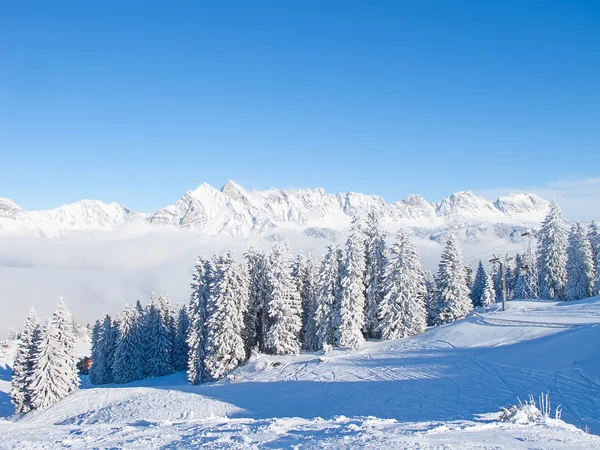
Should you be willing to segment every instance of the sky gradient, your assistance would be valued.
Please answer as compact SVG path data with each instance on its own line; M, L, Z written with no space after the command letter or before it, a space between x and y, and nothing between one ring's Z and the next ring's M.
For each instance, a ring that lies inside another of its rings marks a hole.
M118 202L148 213L175 201L186 191L206 182L219 187L231 178L248 189L322 187L331 192L354 191L380 195L393 202L415 192L434 202L455 191L467 189L491 194L520 189L545 192L568 183L600 190L600 98L600 1L356 1L248 2L158 1L48 2L7 0L0 3L0 197L12 198L25 209L44 209L85 198Z

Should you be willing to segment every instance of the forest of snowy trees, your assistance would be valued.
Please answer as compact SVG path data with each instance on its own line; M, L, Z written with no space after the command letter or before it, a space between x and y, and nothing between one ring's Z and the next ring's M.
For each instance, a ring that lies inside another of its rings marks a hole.
M148 304L126 305L115 319L107 315L93 325L90 379L95 384L120 383L186 370L190 383L197 384L222 378L257 352L279 355L292 355L304 351L327 351L333 347L359 348L366 339L395 339L423 333L427 327L445 324L465 317L474 308L491 306L503 296L499 271L487 271L480 261L474 276L463 260L458 240L452 235L446 243L436 275L422 269L419 254L408 233L400 229L388 250L385 235L373 213L363 220L354 219L344 248L330 244L319 262L311 255L293 257L286 243L276 243L268 253L251 248L239 260L230 252L210 258L200 256L193 272L189 305L179 304L174 309L168 296L151 294ZM568 233L558 205L553 203L539 231L537 251L531 248L506 263L505 273L509 298L531 298L575 300L597 294L600 290L600 230L594 222L588 227L575 222ZM64 329L66 309L61 301L55 314L42 329L34 313L28 318L20 340L14 372L12 397L19 413L47 406L77 388L72 338Z

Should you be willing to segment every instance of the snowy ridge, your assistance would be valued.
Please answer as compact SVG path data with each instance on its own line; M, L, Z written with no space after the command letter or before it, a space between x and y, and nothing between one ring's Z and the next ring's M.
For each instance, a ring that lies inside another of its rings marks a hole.
M479 197L469 191L456 192L438 203L432 203L417 195L411 195L399 202L387 203L382 197L351 192L328 195L322 188L294 190L290 189L247 190L230 180L220 191L204 182L196 190L188 191L176 202L148 215L141 214L116 203L107 204L96 200L84 200L49 210L26 212L10 200L0 198L0 236L31 235L52 237L74 231L97 230L113 230L130 222L144 220L159 227L188 229L211 235L244 236L255 233L265 236L281 231L304 232L311 236L311 230L345 230L354 215L364 216L370 211L375 211L389 228L418 227L430 230L449 228L481 227L481 224L505 224L523 226L541 221L548 209L548 202L532 194L518 194L500 198L494 201Z
M600 336L600 297L573 302L510 301L506 312L490 309L451 324L431 329L416 337L368 343L359 351L337 349L326 354L306 352L296 356L257 355L222 381L194 386L187 383L184 372L137 381L126 385L87 386L44 411L32 413L18 420L10 419L11 412L3 407L4 420L0 420L3 448L59 449L64 448L193 448L225 449L232 448L432 448L599 448L600 370L597 343ZM545 417L534 422L520 421L499 422L499 407L548 391L553 409L562 404L564 422ZM569 328L551 328L548 324L569 325ZM4 392L8 386L4 381L0 386ZM581 431L587 425L592 434Z

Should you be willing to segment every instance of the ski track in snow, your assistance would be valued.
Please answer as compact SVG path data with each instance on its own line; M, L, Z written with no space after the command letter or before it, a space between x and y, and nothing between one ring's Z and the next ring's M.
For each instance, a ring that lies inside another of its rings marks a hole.
M199 386L188 386L184 373L101 388L87 387L45 411L29 414L22 418L0 420L1 448L198 448L341 448L600 448L600 438L577 430L574 425L600 435L600 361L597 344L600 340L600 297L571 303L510 301L508 311L480 311L462 321L429 330L420 336L400 340L367 342L362 350L337 349L325 354L307 353L296 356L259 355L233 373L233 381L224 380ZM550 420L545 423L522 425L496 422L492 413L532 394L537 398L541 392L549 392L553 409L561 404L565 423ZM0 386L6 392L7 382Z

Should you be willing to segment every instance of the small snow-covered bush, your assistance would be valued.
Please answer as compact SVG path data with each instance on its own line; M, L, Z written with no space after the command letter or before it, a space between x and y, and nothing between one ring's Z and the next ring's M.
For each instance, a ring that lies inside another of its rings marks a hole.
M542 392L537 402L531 394L528 400L523 403L518 397L518 404L510 405L508 408L502 407L499 416L499 421L509 421L519 423L538 423L550 417L551 410L550 403L549 394ZM560 420L562 411L560 404L555 410L554 415L554 419Z

